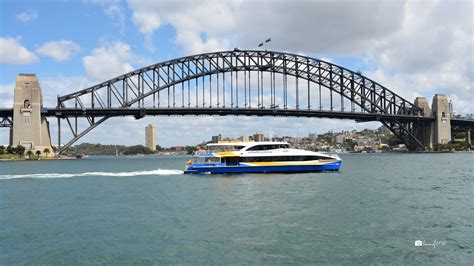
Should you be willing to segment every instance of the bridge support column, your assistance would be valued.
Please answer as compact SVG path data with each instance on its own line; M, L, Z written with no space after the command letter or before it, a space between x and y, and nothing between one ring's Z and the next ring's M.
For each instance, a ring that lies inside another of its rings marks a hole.
M468 143L470 147L472 146L471 139L471 131L470 127L467 131L467 145Z
M52 152L51 142L49 128L49 124L45 117L41 115L42 101L42 97L40 85L37 77L33 74L20 74L17 76L16 85L14 90L13 117L13 122L11 142L13 146L21 145L25 147L25 151L31 151L34 153L39 150L42 154L46 148L51 152Z
M428 123L422 126L422 129L418 131L417 137L422 140L424 145L429 149L433 149L433 145L440 144L448 144L451 140L451 125L450 121L452 114L452 108L451 104L448 100L447 96L443 94L436 94L433 98L431 109L429 103L425 97L417 97L415 100L415 105L423 109L424 115L426 117L434 117L435 119L432 123Z
M446 95L442 94L437 94L433 97L432 108L432 112L435 119L433 126L433 140L434 144L448 144L451 140L451 125L450 121L452 112L452 108L450 104Z
M9 145L12 146L13 146L13 127L14 126L10 127L9 136Z
M433 147L433 137L432 133L433 129L433 124L428 122L424 125L422 125L420 130L417 133L417 138L423 142L424 146L428 149L432 149ZM428 100L424 97L417 97L415 100L414 104L419 107L423 110L423 116L426 117L431 117L432 115L432 111L429 104Z

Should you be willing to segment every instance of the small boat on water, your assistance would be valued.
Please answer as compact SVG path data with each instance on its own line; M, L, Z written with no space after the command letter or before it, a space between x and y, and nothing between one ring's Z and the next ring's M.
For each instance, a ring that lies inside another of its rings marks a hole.
M185 173L213 174L228 173L281 173L304 172L339 171L343 160L338 156L298 149L292 149L288 143L284 142L236 142L232 143L213 143L206 146L207 150L199 152L193 156L191 160L186 163Z

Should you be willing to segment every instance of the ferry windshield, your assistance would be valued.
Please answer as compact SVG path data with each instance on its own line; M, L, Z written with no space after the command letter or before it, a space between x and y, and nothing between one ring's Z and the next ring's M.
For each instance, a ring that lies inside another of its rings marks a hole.
M221 152L238 151L245 147L246 146L236 145L213 145L211 146L207 146L207 149L209 153Z

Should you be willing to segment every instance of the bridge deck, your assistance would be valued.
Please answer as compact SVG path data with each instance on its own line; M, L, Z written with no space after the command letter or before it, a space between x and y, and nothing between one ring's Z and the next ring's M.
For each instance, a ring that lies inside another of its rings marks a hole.
M300 110L291 109L233 108L124 108L90 109L62 108L44 108L43 115L50 117L80 117L93 116L97 117L106 116L110 117L123 116L134 116L138 118L146 116L196 115L209 115L226 116L230 115L245 116L282 116L305 117L333 118L344 119L349 119L363 121L377 121L381 119L387 120L410 121L416 120L423 121L432 120L435 118L425 117L417 117L406 115L391 115L375 113L345 112L341 112L318 110L298 109ZM0 116L11 117L13 114L13 109L4 108L0 110Z

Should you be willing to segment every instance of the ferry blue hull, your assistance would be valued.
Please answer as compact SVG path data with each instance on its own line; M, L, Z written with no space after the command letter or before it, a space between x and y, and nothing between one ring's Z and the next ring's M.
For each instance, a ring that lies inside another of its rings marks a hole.
M342 161L319 165L296 165L274 166L254 166L240 165L230 166L222 164L206 165L193 165L188 168L185 173L212 174L242 173L285 173L308 172L339 171Z

